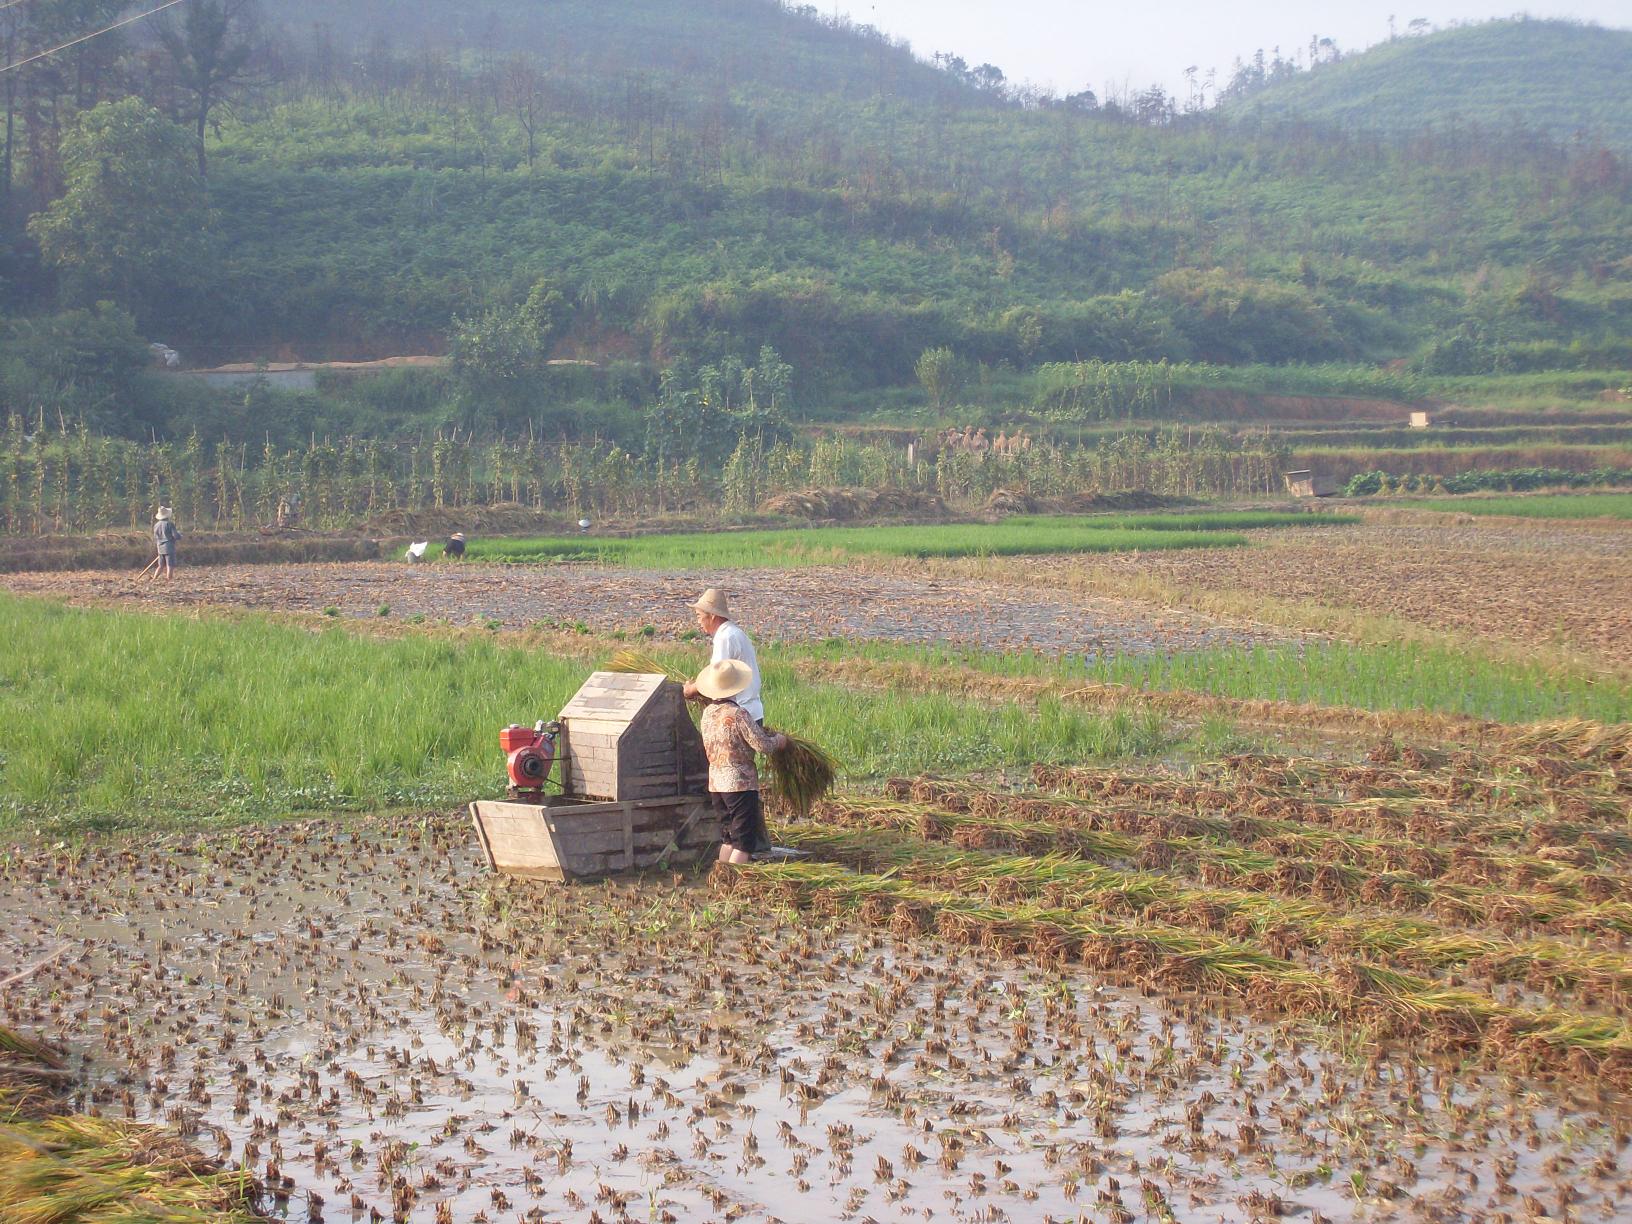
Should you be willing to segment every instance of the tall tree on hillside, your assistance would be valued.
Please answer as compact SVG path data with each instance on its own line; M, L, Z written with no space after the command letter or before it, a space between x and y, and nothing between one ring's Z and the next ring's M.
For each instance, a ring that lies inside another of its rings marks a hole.
M62 271L67 298L86 303L110 297L142 317L141 307L170 299L191 282L190 270L199 261L201 236L205 228L203 178L195 172L189 133L138 98L104 103L81 114L61 142L66 188L64 195L32 219L28 227L46 260Z
M201 178L207 175L205 136L212 110L250 79L258 12L256 0L191 0L179 20L163 20L156 31L172 62L181 88L193 96L190 118L196 134L198 171Z
M6 113L4 154L0 161L0 202L9 201L20 139L25 139L28 182L36 207L61 190L58 149L63 132L76 113L98 102L108 88L125 43L116 30L4 74L3 85ZM125 7L124 0L57 0L50 4L9 4L0 10L0 51L6 64L21 61L106 24Z
M501 95L526 135L526 157L528 168L532 170L536 157L536 136L545 111L544 79L536 63L529 56L517 55L506 62L501 79Z

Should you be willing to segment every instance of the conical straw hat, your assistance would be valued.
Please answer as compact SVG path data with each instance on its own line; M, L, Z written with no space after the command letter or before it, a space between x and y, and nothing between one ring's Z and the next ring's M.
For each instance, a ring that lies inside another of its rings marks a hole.
M712 700L731 698L745 691L752 682L753 674L751 667L739 660L727 659L707 666L697 677L695 683L698 692Z
M726 597L722 590L714 588L708 588L691 606L695 609L727 620L731 619Z

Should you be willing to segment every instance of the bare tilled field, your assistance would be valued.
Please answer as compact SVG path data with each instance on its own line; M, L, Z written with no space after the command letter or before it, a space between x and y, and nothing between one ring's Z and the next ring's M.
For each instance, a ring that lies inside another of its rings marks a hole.
M484 873L466 822L449 816L260 828L155 842L13 849L0 863L0 953L21 958L70 934L61 963L0 1000L0 1019L89 1055L84 1103L112 1116L161 1121L262 1180L276 1214L295 1221L1066 1220L1615 1219L1629 1208L1624 1121L1602 1089L1625 1081L1628 1055L1618 1001L1627 990L1624 795L1602 765L1556 759L1525 790L1493 779L1534 756L1433 765L1415 757L1337 772L1260 759L1225 762L1201 784L1092 771L1041 772L1030 794L903 780L881 800L840 799L784 834L828 861L568 887L502 881ZM1554 792L1574 805L1552 821L1530 821L1531 805ZM1427 827L1412 814L1449 793L1468 796Z
M17 593L168 608L212 605L311 613L332 609L345 618L418 617L461 624L496 621L515 630L543 622L598 631L637 631L648 624L665 637L696 627L689 605L706 586L725 586L739 619L764 638L787 640L849 639L922 643L948 641L1001 650L1024 649L1095 654L1253 644L1285 635L1222 625L1204 616L1040 586L934 578L912 562L895 563L893 573L838 567L697 572L601 568L582 565L518 566L376 563L240 565L181 570L172 583L135 583L129 573L95 572L0 575L0 584Z
M1094 590L1123 579L1155 578L1183 591L1234 593L1283 600L1300 600L1396 616L1422 625L1526 644L1564 645L1621 664L1632 663L1632 526L1543 523L1532 525L1446 523L1422 525L1382 524L1330 528L1315 536L1286 532L1254 532L1253 548L1027 559L1023 562L962 563L997 567L1046 585L1091 582Z
M951 642L1000 650L1028 649L1089 654L1182 650L1283 640L1289 635L1252 622L1252 599L1299 601L1401 618L1424 626L1517 643L1567 647L1618 665L1632 664L1632 527L1595 523L1373 523L1318 532L1255 531L1251 547L929 562L876 560L844 566L716 571L662 571L567 564L503 566L366 562L183 568L171 585L138 583L125 571L3 574L0 583L18 593L166 608L211 605L455 623L498 622L509 629L545 624L631 632L649 625L664 637L691 627L687 603L706 585L730 588L741 619L767 639ZM1118 596L1120 587L1137 594L1140 580L1156 580L1169 592L1233 596L1232 620Z

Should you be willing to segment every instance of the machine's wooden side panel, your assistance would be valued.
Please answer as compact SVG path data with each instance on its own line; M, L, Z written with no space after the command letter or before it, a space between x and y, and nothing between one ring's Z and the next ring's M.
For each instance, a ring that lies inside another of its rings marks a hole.
M531 878L562 879L594 878L623 870L693 863L718 845L719 820L706 799L687 796L640 802L536 805L479 801L470 807L495 870Z

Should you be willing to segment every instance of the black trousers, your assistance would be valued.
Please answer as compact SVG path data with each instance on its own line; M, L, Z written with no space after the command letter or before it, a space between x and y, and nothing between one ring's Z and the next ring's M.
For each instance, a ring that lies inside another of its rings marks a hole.
M722 842L726 845L750 854L764 852L772 847L763 815L760 792L756 790L734 792L710 792L711 801L722 822Z

